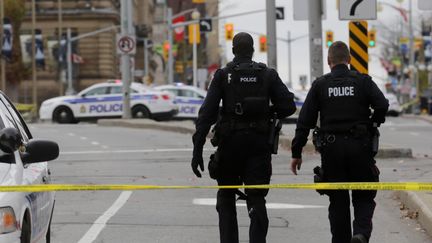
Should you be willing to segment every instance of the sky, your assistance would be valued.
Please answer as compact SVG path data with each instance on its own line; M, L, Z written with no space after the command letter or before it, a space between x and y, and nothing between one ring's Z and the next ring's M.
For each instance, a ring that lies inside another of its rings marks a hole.
M385 71L381 66L378 57L380 50L380 42L385 41L381 31L385 31L383 25L391 29L403 19L398 11L386 5L382 5L382 10L378 12L376 21L368 21L369 28L374 27L377 29L377 48L369 48L370 59L369 66L369 73L377 83L384 83L387 76ZM219 26L221 35L220 42L221 46L224 47L226 56L229 61L233 58L231 51L232 45L232 41L226 41L224 35L224 23L233 23L235 34L242 31L266 34L266 23L265 12L248 15L228 18L220 21ZM286 39L290 30L292 38L308 34L308 21L293 21L293 0L276 0L276 7L284 7L285 11L285 20L277 20L277 37ZM307 75L309 78L309 48L308 37L292 42L292 77L294 89L300 89L299 80L299 75ZM326 7L326 19L322 21L322 29L324 34L326 30L332 30L334 34L334 40L341 40L348 44L348 21L340 21L338 18L338 11L336 7L336 0L324 0ZM220 0L219 10L221 16L229 15L256 10L265 9L265 0ZM288 82L288 54L287 43L282 41L277 41L277 69L281 78L284 82ZM267 63L267 57L266 53L260 53L258 45L258 35L251 33L254 38L255 44L255 50L254 61ZM432 12L419 11L417 5L417 0L412 0L413 12L413 19L414 23L419 23L420 16L432 15ZM408 9L409 5L409 0L381 0L379 1ZM327 48L323 47L324 69L324 74L330 71L327 65Z

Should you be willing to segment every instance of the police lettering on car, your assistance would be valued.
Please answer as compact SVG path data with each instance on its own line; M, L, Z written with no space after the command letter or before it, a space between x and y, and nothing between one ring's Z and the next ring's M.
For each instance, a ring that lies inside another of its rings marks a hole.
M269 184L271 175L271 149L275 144L279 126L276 118L283 118L294 113L296 109L292 94L282 82L274 69L267 68L265 64L252 62L253 51L253 38L248 33L238 33L233 40L233 51L235 58L224 68L217 71L211 83L205 100L200 109L198 118L196 122L196 131L193 137L194 148L191 166L196 176L201 177L201 172L204 168L203 155L203 146L211 126L215 123L215 135L212 140L212 144L218 147L217 152L212 155L208 166L210 175L220 185L236 185L243 184L248 185ZM236 212L235 195L239 194L242 199L246 199L250 220L250 242L265 242L269 223L265 203L265 198L269 189L246 189L244 194L238 190L226 190L222 189L217 192L217 209L219 216L220 243L239 243L239 236ZM220 109L220 100L223 104ZM274 122L270 122L272 117Z
M343 42L337 41L329 47L328 63L332 71L314 81L300 112L296 129L296 133L291 145L292 155L291 169L296 175L302 163L301 155L303 147L306 143L309 132L316 127L318 116L320 117L320 128L315 129L313 135L313 142L321 155L321 167L314 168L315 182L377 182L379 178L379 171L375 164L374 156L377 151L377 127L385 121L385 117L388 107L388 102L371 77L348 69L348 65L350 61L350 54L348 48ZM350 196L348 190L325 191L319 190L318 193L328 195L330 199L329 212L329 217L333 243L368 243L372 230L372 219L374 212L376 191L352 191L352 201L354 208L354 217L353 226L351 226L350 205Z

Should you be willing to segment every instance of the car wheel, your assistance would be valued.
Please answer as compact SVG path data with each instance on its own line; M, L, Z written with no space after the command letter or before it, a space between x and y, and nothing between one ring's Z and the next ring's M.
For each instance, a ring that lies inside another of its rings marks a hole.
M135 118L150 118L150 113L148 109L144 106L136 106L132 108L132 117Z
M53 116L53 120L58 123L63 124L70 123L74 123L75 120L72 111L67 107L60 107L55 109Z
M23 220L22 225L20 240L21 243L30 243L31 241L31 224L30 219L27 213L26 213Z

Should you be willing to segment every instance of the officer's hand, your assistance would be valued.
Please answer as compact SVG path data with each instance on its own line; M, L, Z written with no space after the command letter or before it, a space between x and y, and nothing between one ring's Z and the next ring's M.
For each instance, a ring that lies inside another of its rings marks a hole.
M293 174L297 175L297 170L300 170L302 162L302 159L300 158L293 158L291 164L291 170L293 173Z
M204 171L204 164L202 155L195 155L197 156L193 156L191 164L192 169L194 173L197 177L201 177L201 174L199 170L198 171L198 166L200 167L201 171Z

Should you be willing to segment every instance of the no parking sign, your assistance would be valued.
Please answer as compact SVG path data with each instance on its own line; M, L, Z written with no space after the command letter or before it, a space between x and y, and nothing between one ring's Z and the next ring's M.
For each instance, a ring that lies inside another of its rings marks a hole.
M136 40L135 36L125 35L117 35L117 54L121 55L122 54L135 54L136 52Z

